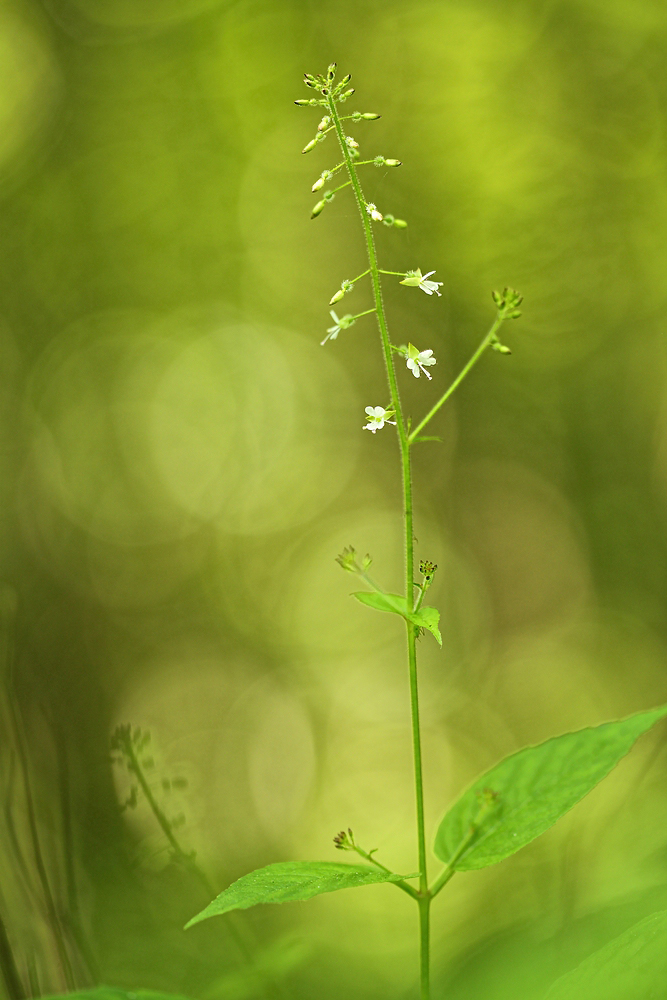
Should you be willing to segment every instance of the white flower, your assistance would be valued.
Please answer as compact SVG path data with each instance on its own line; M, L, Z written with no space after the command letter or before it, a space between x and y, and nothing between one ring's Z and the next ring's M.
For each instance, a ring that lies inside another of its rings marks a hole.
M358 149L359 145L357 141L351 136L347 136L345 139L346 145L350 148L354 149Z
M373 433L382 428L385 423L396 425L395 421L388 419L395 415L395 411L387 410L380 406L373 407L368 405L365 409L368 423L362 428L369 430Z
M424 373L429 380L432 376L427 371L425 366L430 366L436 364L436 360L433 356L433 351L429 349L421 352L411 344L406 347L402 351L406 359L407 366L416 378L420 378L420 371Z
M374 221L383 221L383 215L377 210L376 205L372 203L368 203L366 206L366 211Z
M435 271L428 272L426 275L422 275L421 271L418 267L417 269L406 272L405 278L399 283L409 286L413 286L421 288L425 293L431 295L435 292L439 297L441 294L438 289L444 282L440 282L427 280Z
M334 321L334 326L327 329L327 335L321 343L321 347L329 340L335 340L342 329L346 329L356 321L350 313L340 318L336 314L334 310L330 310L330 314Z

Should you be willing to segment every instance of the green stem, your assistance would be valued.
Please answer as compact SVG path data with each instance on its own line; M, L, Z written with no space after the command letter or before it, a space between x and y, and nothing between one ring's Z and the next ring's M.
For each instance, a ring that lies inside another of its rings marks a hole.
M334 100L329 94L327 101L353 188L364 231L381 342L392 405L396 418L402 473L405 543L406 604L412 605L414 584L414 545L412 488L410 458L410 441L404 420L382 297L380 277L371 221L366 209L366 203L354 164L347 145ZM416 656L416 630L414 625L406 621L409 664L410 695L417 826L417 838L420 878L420 966L421 1000L429 1000L429 909L424 810L422 763Z
M406 272L396 272L380 269L380 273L392 276L397 276L404 277L406 276Z
M343 184L342 184L335 188L330 190L328 193L333 194L351 185L349 184L352 182L348 181Z
M376 307L369 309L362 312L353 316L354 321L355 320L371 313L377 312L376 311Z
M451 385L423 419L411 432L409 436L409 442L413 443L420 432L429 422L456 389L492 342L498 330L504 321L502 316L498 315L489 331L469 361Z
M373 857L373 852L367 853L355 844L354 850L363 858L369 862L390 875L396 874ZM419 900L420 898L419 894L415 889L402 879L394 883L397 887L403 890L413 898Z

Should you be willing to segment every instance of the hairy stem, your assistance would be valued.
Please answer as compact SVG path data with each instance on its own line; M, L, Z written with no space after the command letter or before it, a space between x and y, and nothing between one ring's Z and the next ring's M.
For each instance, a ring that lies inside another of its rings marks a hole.
M327 102L346 164L364 230L375 306L392 406L395 413L401 461L405 541L406 606L412 606L414 586L414 549L412 488L410 454L410 439L403 415L382 297L380 275L371 222L352 156L346 141L334 99L328 94ZM410 693L417 827L417 841L420 877L419 899L420 925L420 966L421 1000L429 1000L429 907L424 812L422 762L416 655L416 630L414 625L406 621L409 664Z

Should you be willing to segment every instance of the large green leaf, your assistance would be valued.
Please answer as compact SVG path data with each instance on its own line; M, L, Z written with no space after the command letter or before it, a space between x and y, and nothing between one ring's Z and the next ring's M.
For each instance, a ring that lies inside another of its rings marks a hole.
M367 866L356 866L334 862L315 861L276 863L243 876L216 897L209 905L186 924L186 928L215 915L223 914L231 910L248 908L258 904L308 900L317 895L342 889L386 882L398 882L405 878L413 878L417 875L403 876L386 872Z
M41 1000L185 1000L184 996L163 992L144 989L128 990L101 985L97 987L65 994L51 995Z
M436 856L457 870L479 869L498 862L514 853L544 832L591 790L631 748L638 737L667 714L667 705L626 718L555 737L539 745L525 748L507 757L480 777L463 793L446 814L437 831L434 848Z
M589 957L574 970L557 980L546 995L545 1000L645 1000L667 996L667 912L662 911L653 914L632 927Z
M405 598L399 595L376 592L354 592L353 596L365 605L380 611L395 613L421 628L426 629L432 633L441 646L443 641L438 627L440 612L434 607L424 607L414 612L408 612Z

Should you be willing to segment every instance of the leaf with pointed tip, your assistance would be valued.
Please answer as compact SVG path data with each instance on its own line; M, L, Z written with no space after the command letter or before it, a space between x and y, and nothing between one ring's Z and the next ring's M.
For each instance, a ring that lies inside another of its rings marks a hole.
M442 646L442 638L438 626L440 616L440 612L435 608L426 606L413 613L406 616L412 623L428 630L433 634L440 646Z
M398 595L375 592L357 592L352 595L363 604L380 611L395 613L412 623L431 632L441 646L442 640L438 626L440 614L437 609L430 607L424 607L415 612L408 612L405 598Z
M529 746L509 756L475 780L446 813L436 833L434 851L437 857L459 871L479 869L496 863L511 855L543 833L599 783L631 748L639 737L667 714L667 705L629 717L558 736L536 746Z
M647 917L594 953L573 970L557 980L546 994L545 1000L628 1000L647 1000L651 997L664 997L667 978L667 911L659 911Z
M205 919L237 909L243 909L265 903L279 903L306 900L318 895L342 889L387 882L399 882L406 878L414 878L418 875L403 876L362 865L357 866L334 862L303 861L272 864L243 876L216 897L208 906L185 925L186 929Z
M394 613L404 617L407 611L405 598L398 595L375 592L355 592L352 595L363 604L377 610Z

